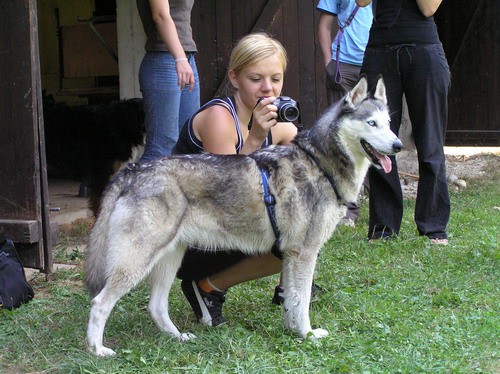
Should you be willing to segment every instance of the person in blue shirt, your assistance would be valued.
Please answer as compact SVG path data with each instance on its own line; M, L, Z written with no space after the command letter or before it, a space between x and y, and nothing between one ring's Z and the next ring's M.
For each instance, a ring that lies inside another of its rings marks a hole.
M358 81L372 21L372 12L371 5L366 7L357 7L356 0L320 0L316 8L321 12L317 31L326 71L326 81L327 101L329 106L343 98L347 92L351 90ZM349 202L346 215L342 222L347 225L353 226L359 217L359 205Z
M357 84L372 21L372 11L371 6L358 9L349 24L348 20L356 7L356 0L319 0L317 8L321 13L318 28L318 36L327 74L327 94L328 106L339 100ZM337 74L337 46L340 42L338 59L340 75ZM339 32L342 27L344 32Z

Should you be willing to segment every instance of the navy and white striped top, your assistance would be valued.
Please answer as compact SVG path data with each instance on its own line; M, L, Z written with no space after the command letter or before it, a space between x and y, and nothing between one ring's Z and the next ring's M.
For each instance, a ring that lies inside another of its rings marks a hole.
M193 119L198 113L214 105L220 105L227 109L231 114L234 120L238 139L235 145L236 154L239 154L243 146L244 140L241 131L241 126L237 115L234 97L230 96L222 99L218 98L211 100L205 104L193 115L187 120L180 131L179 138L172 152L174 154L194 154L203 152L203 144L196 136L193 129ZM272 144L272 136L270 130L267 137L263 143L262 148Z

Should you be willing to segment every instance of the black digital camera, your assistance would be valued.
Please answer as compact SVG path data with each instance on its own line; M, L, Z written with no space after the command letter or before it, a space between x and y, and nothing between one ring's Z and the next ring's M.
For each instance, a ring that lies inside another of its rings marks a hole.
M298 104L296 101L287 96L282 96L273 101L273 105L277 106L277 112L278 116L277 121L280 122L292 122L298 119L300 115Z

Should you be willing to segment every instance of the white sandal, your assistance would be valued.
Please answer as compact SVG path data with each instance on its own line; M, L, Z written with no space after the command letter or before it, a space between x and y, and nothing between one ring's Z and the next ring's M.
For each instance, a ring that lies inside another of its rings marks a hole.
M431 244L438 245L448 245L448 239L446 238L430 238Z

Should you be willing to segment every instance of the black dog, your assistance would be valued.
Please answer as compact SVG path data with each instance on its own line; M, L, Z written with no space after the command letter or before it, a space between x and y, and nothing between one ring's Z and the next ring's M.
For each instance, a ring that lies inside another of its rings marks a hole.
M89 206L95 216L98 214L102 193L110 178L122 164L132 157L133 148L144 145L145 129L143 103L143 99L131 99L113 102L108 104L83 106L71 106L55 102L52 96L43 96L43 107L47 163L50 170L55 169L61 175L79 180L88 188Z

